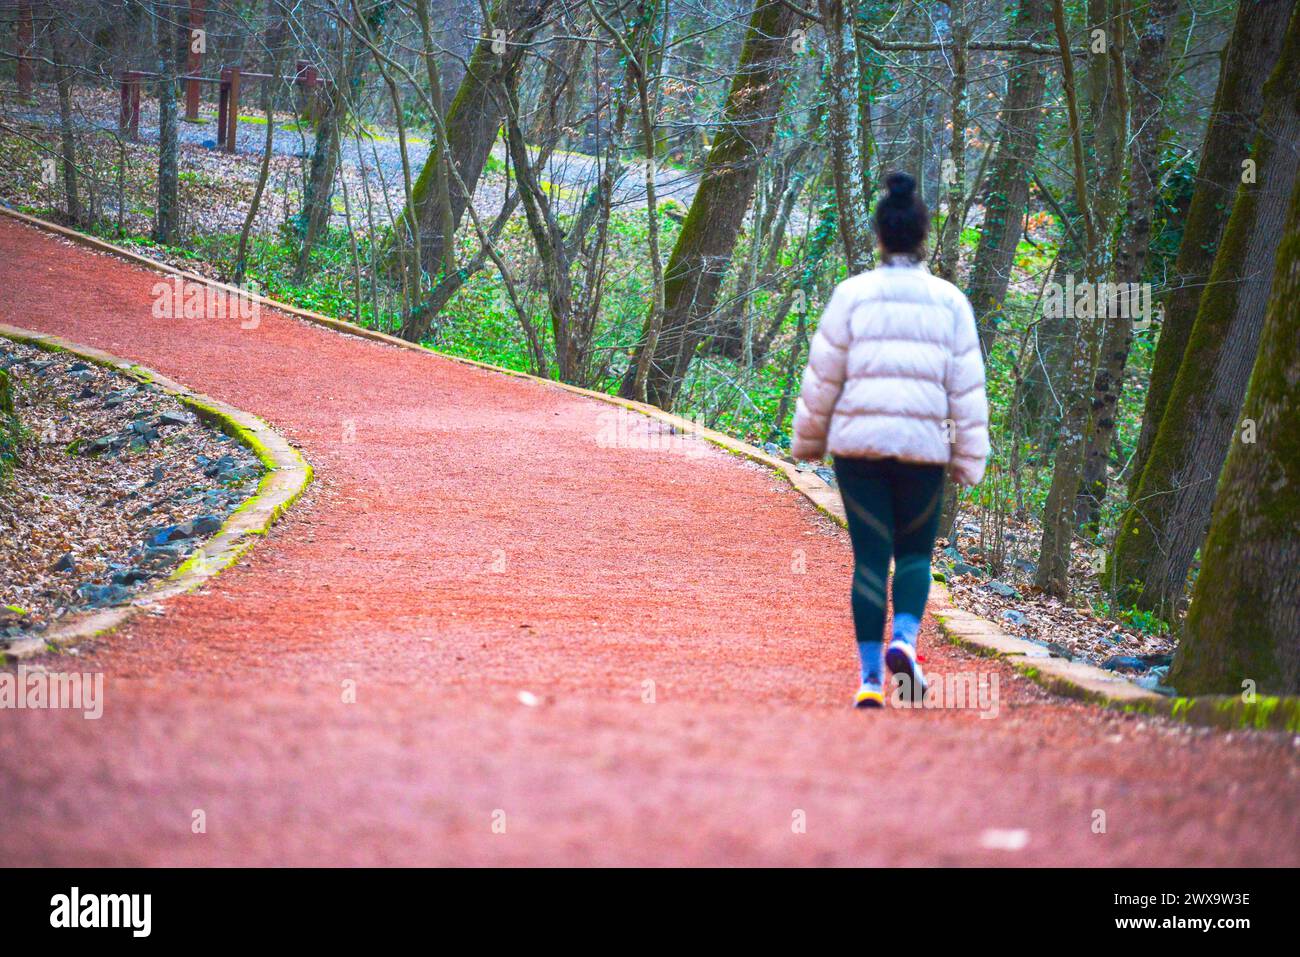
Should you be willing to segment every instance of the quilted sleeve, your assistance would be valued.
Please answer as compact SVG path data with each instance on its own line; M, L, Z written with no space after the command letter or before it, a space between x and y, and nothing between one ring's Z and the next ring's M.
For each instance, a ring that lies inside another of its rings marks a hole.
M802 378L801 392L797 402L793 429L792 456L801 460L817 460L825 455L830 420L844 383L848 351L851 342L850 317L853 305L852 294L842 282L834 292L823 313L809 350L809 359Z
M988 408L985 387L985 370L972 309L965 296L956 290L954 298L955 321L951 355L948 365L946 383L951 450L950 465L954 479L964 485L976 485L982 480L989 451Z

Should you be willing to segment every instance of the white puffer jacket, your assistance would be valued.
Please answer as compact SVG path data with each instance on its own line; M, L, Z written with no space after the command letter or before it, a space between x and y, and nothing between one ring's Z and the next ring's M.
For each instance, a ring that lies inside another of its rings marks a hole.
M893 458L907 462L951 465L950 473L960 484L975 485L982 479L989 450L988 419L984 369L971 306L956 286L930 274L923 264L895 261L843 281L835 290L812 342L795 416L792 455L798 459L819 459L827 453L844 457Z

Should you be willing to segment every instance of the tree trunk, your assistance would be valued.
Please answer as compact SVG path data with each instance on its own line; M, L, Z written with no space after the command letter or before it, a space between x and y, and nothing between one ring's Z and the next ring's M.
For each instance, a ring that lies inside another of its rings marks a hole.
M664 409L671 408L716 303L718 290L752 197L760 163L771 143L783 87L782 69L791 47L790 31L797 15L785 4L759 2L753 12L725 108L722 127L709 152L694 199L679 234L664 274L664 310L660 333L645 380L645 400ZM619 394L630 396L635 390L640 353L647 345L643 336L637 356L624 377Z
M968 286L968 296L973 306L983 352L988 355L1004 304L1029 195L1029 173L1037 153L1037 129L1045 84L1043 55L1032 51L1013 54L1002 107L996 152L983 202L986 212ZM1048 20L1047 0L1020 0L1012 31L1013 39L1036 40Z
M333 210L333 191L341 144L341 129L353 98L360 90L366 66L372 57L363 38L368 35L377 41L383 29L392 2L376 2L365 8L355 5L355 15L364 17L365 29L354 31L344 22L337 26L343 36L339 67L328 89L315 131L313 152L303 200L304 237L294 280L301 282L309 269L311 252L321 235L326 232Z
M1072 142L1075 201L1083 214L1085 238L1084 263L1085 281L1095 289L1110 265L1109 235L1099 227L1109 222L1117 202L1118 183L1121 178L1127 114L1126 78L1123 45L1124 28L1123 5L1117 0L1110 7L1111 26L1104 64L1089 62L1089 113L1091 142L1096 158L1096 189L1090 194L1087 185L1090 171L1086 163L1063 0L1053 0L1053 16L1062 62L1062 80L1066 95ZM1082 476L1083 458L1094 421L1088 391L1097 366L1101 334L1101 319L1095 314L1083 317L1071 364L1050 489L1043 511L1039 563L1034 583L1046 593L1060 597L1068 594L1071 547L1075 531L1075 501ZM1089 12L1093 23L1100 23L1106 4L1089 2Z
M1258 171L1258 183L1241 185L1193 326L1184 358L1134 500L1117 536L1106 579L1123 604L1134 604L1170 620L1183 600L1189 569L1207 531L1216 485L1233 439L1265 317L1274 260L1287 213L1287 203L1300 163L1300 99L1295 96L1294 79L1300 69L1300 16L1293 13L1278 63L1265 86L1261 128L1252 152Z
M819 5L828 44L828 138L830 147L832 176L839 209L838 220L841 240L850 275L868 269L871 261L872 232L869 220L869 202L864 190L863 172L870 158L861 154L862 136L858 127L860 116L857 94L859 83L858 62L852 16L845 9L844 0L820 0Z
M1300 182L1298 178L1291 196L1289 219L1278 251L1270 304L1244 407L1245 415L1256 423L1257 441L1233 445L1224 470L1183 636L1169 677L1182 694L1241 693L1247 680L1262 694L1300 695L1300 537L1295 533L1300 524L1300 442L1296 441L1294 425L1300 413Z
M420 267L436 278L446 258L446 245L453 239L501 129L506 110L502 90L516 75L527 47L541 24L551 0L498 0L469 61L468 67L444 119L447 150L465 188L450 188L444 197L437 188L439 166L443 163L441 142L435 142L414 185L413 194L421 246ZM413 326L403 330L403 336L416 342L426 331ZM494 37L493 30L504 30L504 38ZM444 202L450 203L450 217L444 206ZM401 216L410 216L409 207ZM445 235L449 226L452 236Z
M526 142L520 125L517 97L514 88L502 91L507 99L506 129L508 146L514 163L516 182L525 211L527 221L541 264L548 297L558 371L562 382L578 382L585 364L586 350L590 343L576 333L571 263L564 234L553 212L547 195L533 175Z
M233 271L233 280L236 285L242 284L245 277L248 245L253 225L259 210L269 176L274 148L274 102L276 83L264 80L261 91L262 104L266 120L266 131L262 158L253 195L240 232L235 264ZM267 15L271 25L266 34L267 47L269 54L268 72L273 76L278 76L282 67L284 48L283 40L287 22L283 12L276 16L277 0L267 0Z
M1139 438L1131 466L1129 496L1133 500L1180 366L1208 277L1242 177L1242 160L1248 156L1262 104L1262 87L1277 59L1295 0L1260 0L1239 5L1233 32L1223 61L1211 117L1207 126L1194 193L1187 212L1181 244L1164 304L1164 317L1150 375Z
M62 162L67 215L71 224L80 225L84 219L79 192L77 157L72 103L73 81L70 52L63 22L56 17L52 24L51 45L53 54L59 113Z
M966 177L965 167L966 143L968 70L967 66L970 35L965 0L950 0L948 6L952 46L951 121L948 166L941 178L946 188L947 211L939 242L938 275L951 282L957 282L961 234L964 226Z
M153 239L160 244L169 245L177 241L179 229L178 168L178 125L175 82L175 70L177 38L171 13L164 4L156 2L153 7L153 29L159 76L157 85L159 106L159 156L156 210Z
M827 258L838 235L837 224L838 207L831 189L825 189L826 196L820 208L801 266L799 277L782 298L766 329L754 344L756 362L767 356L791 309L798 306L797 313L806 313L816 287L825 269ZM784 419L778 416L777 427ZM802 315L799 322L804 322Z
M1162 112L1168 76L1170 34L1177 24L1178 0L1153 0L1147 10L1145 26L1132 59L1133 89L1130 129L1134 130L1127 205L1120 227L1114 279L1119 288L1117 302L1119 314L1105 318L1099 365L1093 384L1093 427L1085 451L1082 480L1076 506L1077 522L1095 531L1108 488L1108 471L1128 355L1132 342L1136 310L1150 306L1149 300L1132 294L1143 278L1150 241L1155 198L1159 190L1159 145L1164 126Z

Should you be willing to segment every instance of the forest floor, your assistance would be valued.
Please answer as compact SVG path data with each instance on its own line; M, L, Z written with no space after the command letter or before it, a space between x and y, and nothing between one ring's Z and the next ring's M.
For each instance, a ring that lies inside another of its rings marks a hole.
M1206 731L1054 698L1000 661L971 657L941 642L927 621L921 647L936 681L974 675L995 693L977 707L857 713L847 706L857 682L847 595L852 562L846 535L770 472L707 446L609 441L611 406L542 385L328 331L267 310L254 330L232 320L152 318L153 273L11 222L0 221L0 321L57 334L140 362L267 420L300 446L318 477L306 496L244 560L206 586L44 667L104 674L104 716L94 721L68 710L17 710L0 721L1 864L1187 864L1300 864L1300 739L1275 733Z
M256 490L264 467L248 448L204 424L179 401L152 384L146 384L63 353L53 353L0 338L0 364L14 384L16 413L23 427L10 487L0 492L0 626L0 641L50 626L68 612L122 601L150 582L167 576Z

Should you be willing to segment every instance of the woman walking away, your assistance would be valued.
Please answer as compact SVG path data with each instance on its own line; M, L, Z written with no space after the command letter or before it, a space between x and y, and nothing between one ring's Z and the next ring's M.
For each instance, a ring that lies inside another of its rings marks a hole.
M839 284L827 306L811 346L795 417L792 453L796 459L817 460L830 451L846 511L855 560L851 601L863 679L854 703L861 708L883 708L883 665L887 665L904 693L917 702L925 692L925 679L914 648L931 581L930 558L940 514L945 465L959 484L976 485L982 478L989 447L983 365L971 305L955 286L929 273L923 261L930 216L911 176L897 172L887 177L887 193L878 203L873 217L883 264ZM882 660L886 585L891 555L894 561L892 638Z

